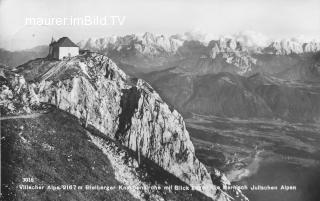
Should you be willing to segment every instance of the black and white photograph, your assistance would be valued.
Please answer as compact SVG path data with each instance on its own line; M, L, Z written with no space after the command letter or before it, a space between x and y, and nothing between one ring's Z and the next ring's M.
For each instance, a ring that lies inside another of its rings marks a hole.
M0 94L1 182L0 201L320 201L320 0L53 0L0 0Z

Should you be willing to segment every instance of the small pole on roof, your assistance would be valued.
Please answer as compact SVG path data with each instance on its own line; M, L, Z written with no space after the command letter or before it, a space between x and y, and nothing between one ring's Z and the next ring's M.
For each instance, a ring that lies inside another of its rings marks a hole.
M55 39L53 38L53 34L52 37L51 43L55 42Z

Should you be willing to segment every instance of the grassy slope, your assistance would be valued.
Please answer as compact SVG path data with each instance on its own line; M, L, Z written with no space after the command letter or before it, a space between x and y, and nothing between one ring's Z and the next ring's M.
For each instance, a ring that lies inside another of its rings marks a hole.
M2 184L1 188L3 195L2 200L9 201L13 200L34 201L75 201L73 200L82 201L92 200L103 201L126 201L137 200L128 192L123 190L103 191L76 191L20 190L16 187L21 184L28 184L22 182L22 178L31 177L35 178L35 182L29 184L58 185L72 184L77 185L105 185L118 187L121 183L116 180L114 170L107 156L94 144L91 141L87 134L88 131L81 126L76 118L60 110L54 109L53 111L36 118L22 119L10 119L1 121L1 125L2 179ZM186 185L172 175L164 171L148 160L144 159L142 166L137 169L131 168L140 180L150 185L161 185L165 184L182 185ZM186 201L209 201L211 199L196 191L176 191L172 192L164 191L155 192L166 200L177 201L183 200ZM128 150L122 148L118 148L117 153L123 152ZM133 157L135 154L130 151L126 155ZM102 139L108 144L113 144L103 137ZM144 195L145 200L153 200L146 195ZM101 135L94 134L101 137Z
M86 131L79 125L77 120L65 113L56 110L49 114L43 115L41 117L32 119L14 119L1 121L2 175L2 186L3 200L22 200L27 201L48 200L80 200L136 200L126 191L122 191L116 190L107 192L103 191L45 191L21 190L15 189L17 185L22 184L22 177L31 177L35 178L35 184L51 184L56 185L69 184L82 185L86 184L107 185L117 185L121 184L115 178L113 169L107 157L87 138Z

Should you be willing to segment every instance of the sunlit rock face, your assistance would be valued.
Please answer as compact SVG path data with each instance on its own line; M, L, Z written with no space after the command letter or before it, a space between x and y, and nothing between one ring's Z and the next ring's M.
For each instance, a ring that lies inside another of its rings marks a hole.
M169 107L152 88L149 84L142 80L130 78L109 59L105 56L93 52L67 60L61 61L35 60L18 67L15 76L11 75L6 77L10 82L14 83L11 88L11 93L25 97L30 106L43 102L52 104L65 111L77 117L86 127L93 127L112 139L118 141L123 145L149 159L187 184L199 187L199 191L212 198L219 200L228 200L213 184L210 175L204 166L195 156L194 148L182 117L177 111ZM228 183L224 176L216 175L221 181L221 185ZM5 98L9 101L15 102L9 92ZM48 70L41 73L39 68L47 68Z

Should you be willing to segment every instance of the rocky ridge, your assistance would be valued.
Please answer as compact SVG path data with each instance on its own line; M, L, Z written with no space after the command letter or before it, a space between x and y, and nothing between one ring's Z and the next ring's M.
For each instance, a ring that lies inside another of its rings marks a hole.
M299 54L308 53L312 53L320 51L320 42L310 41L312 42L302 42L295 40L284 39L282 40L272 42L269 46L264 49L264 52L269 54L282 55Z

